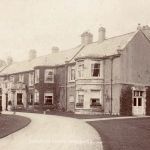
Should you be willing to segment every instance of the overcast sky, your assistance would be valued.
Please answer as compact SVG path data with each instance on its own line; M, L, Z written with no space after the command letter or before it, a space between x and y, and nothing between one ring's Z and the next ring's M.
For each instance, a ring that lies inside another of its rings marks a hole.
M150 0L0 0L0 58L4 59L8 56L12 56L15 61L23 60L28 58L28 51L31 49L36 49L39 56L47 54L51 52L51 46L57 46L63 50L71 48L80 44L80 34L84 31L88 30L94 34L94 40L97 41L97 31L100 25L104 26L106 29L106 33L107 37L111 37L117 35L127 33L136 30L138 22L143 25L150 24Z

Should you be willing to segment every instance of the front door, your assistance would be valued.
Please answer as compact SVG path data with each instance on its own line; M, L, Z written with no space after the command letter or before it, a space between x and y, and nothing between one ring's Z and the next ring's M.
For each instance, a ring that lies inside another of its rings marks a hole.
M132 106L132 111L133 115L144 115L145 113L144 100L143 95L143 91L134 91L134 94Z

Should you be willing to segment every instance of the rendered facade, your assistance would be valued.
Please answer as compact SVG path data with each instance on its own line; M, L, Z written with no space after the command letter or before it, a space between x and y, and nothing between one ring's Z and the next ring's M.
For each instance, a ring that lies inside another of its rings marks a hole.
M56 47L52 47L52 53L46 56L36 57L36 52L31 49L29 56L29 60L10 64L2 68L0 73L1 83L0 100L3 110L7 110L10 102L17 109L34 109L49 110L53 109L71 111L77 113L82 113L99 114L101 113L121 115L144 115L149 114L149 106L148 90L150 86L150 29L148 26L140 27L134 32L106 39L105 32L105 28L101 27L98 32L99 32L98 41L93 42L93 35L88 32L84 32L81 36L81 44L78 46L69 50L61 51Z

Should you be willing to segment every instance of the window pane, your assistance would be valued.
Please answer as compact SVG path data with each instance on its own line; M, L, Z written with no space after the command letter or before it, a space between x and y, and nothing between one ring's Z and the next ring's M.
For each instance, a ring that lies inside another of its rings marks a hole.
M136 106L136 98L134 98L133 105Z
M138 98L138 106L142 106L142 98Z
M94 63L96 64L92 64L91 68L92 66L92 76L96 77L100 76L100 64L98 63Z

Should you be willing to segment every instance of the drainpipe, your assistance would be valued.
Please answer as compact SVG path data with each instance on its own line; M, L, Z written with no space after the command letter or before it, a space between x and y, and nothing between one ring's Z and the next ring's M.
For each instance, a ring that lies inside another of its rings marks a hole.
M68 107L67 102L68 102L67 95L68 92L67 89L68 75L68 65L69 61L65 61L65 94L66 108L66 112Z
M111 95L110 100L110 113L112 116L112 102L113 100L112 95L112 91L113 77L113 57L111 57L111 85L110 83L111 87L111 92L110 97Z

